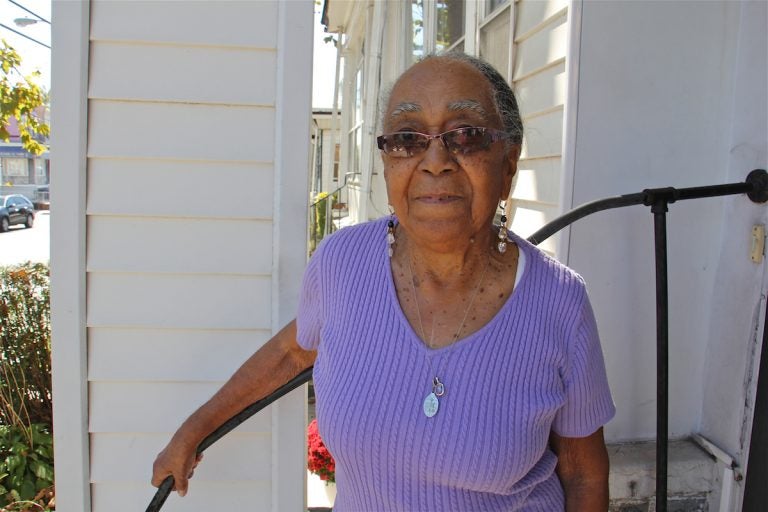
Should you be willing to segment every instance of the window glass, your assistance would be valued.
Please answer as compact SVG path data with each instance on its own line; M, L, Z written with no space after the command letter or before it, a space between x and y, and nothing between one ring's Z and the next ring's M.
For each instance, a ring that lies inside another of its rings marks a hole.
M424 56L424 11L423 0L412 0L410 12L412 49L412 63Z
M355 82L355 93L354 116L353 125L359 124L362 120L362 90L363 86L362 73L362 60L361 62L361 66L356 75Z
M479 46L480 56L493 65L502 75L506 77L509 64L509 37L510 23L509 16L503 15L497 16L482 28L480 34L480 42Z
M509 2L509 0L488 0L487 5L487 13L485 14L489 14L496 10L496 8L500 6Z
M47 160L42 158L36 158L34 161L35 168L36 182L38 184L48 184L47 174L46 169L46 164Z
M465 17L464 0L438 0L436 3L437 10L436 29L436 51L442 51L448 48L458 41L464 34Z
M2 182L5 183L9 183L12 185L18 185L29 184L29 170L27 158L4 158Z
M333 170L333 175L334 179L338 179L339 170L340 152L340 144L336 142L334 151Z

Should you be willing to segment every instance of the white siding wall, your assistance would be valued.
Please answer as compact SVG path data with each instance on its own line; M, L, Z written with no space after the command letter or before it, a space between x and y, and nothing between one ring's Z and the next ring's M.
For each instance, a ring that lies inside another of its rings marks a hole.
M225 2L97 1L91 2L88 96L86 227L87 367L92 511L132 511L144 508L155 491L148 483L152 461L179 423L217 389L239 364L294 315L297 286L304 263L308 157L307 140L294 134L309 133L312 7L310 2L239 1ZM303 391L298 391L238 428L237 432L210 449L184 500L172 495L163 510L297 510L303 507Z
M516 10L513 19L515 24L512 70L512 83L517 96L525 131L524 143L518 167L517 181L512 195L513 205L512 230L523 236L528 236L561 213L564 207L560 204L562 175L563 122L567 88L566 55L568 48L568 0L520 0L515 4ZM539 246L551 253L555 253L557 237L552 237Z

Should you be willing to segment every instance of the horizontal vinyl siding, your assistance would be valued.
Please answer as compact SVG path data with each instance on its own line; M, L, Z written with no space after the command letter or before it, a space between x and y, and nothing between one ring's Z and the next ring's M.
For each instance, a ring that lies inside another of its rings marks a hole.
M560 195L562 179L562 157L564 112L567 93L566 57L568 30L568 2L564 0L521 0L516 4L515 23L515 56L512 81L519 102L525 130L525 134L513 197L512 230L523 236L528 236L561 214ZM556 237L552 237L539 246L553 255L556 248Z
M247 329L271 327L271 280L270 276L148 273L119 273L89 272L87 287L89 302L87 317L88 326L116 326L213 329Z
M87 192L87 295L89 424L91 456L91 488L93 512L144 510L155 490L149 485L152 461L182 421L211 396L241 363L270 337L273 327L273 262L275 192L278 2L118 1L96 0L91 9ZM198 468L187 499L172 496L162 510L226 510L269 509L272 505L272 408L267 408L207 451L205 463Z
M89 376L91 380L102 381L114 380L118 381L177 382L182 381L223 382L239 367L239 362L244 360L271 337L269 329L176 329L91 327L89 335ZM137 354L148 354L139 365L128 365L125 361L130 361Z
M186 418L200 405L199 400L210 398L222 383L199 382L173 382L169 383L147 382L111 382L91 381L89 388L90 410L89 427L91 433L111 433L120 436L132 437L139 433L149 433L166 434L175 431L179 423L179 418ZM270 431L271 409L265 409L238 427L238 431L262 433ZM152 457L143 460L153 460L157 452L145 452ZM105 454L111 460L115 461L109 454ZM94 450L92 458L97 456ZM143 463L138 459L137 464Z
M98 216L90 215L88 223L88 271L101 271L142 272L151 269L155 272L178 273L257 274L270 274L272 265L272 254L263 249L272 245L272 223L268 221L235 219L217 219L197 218L187 219L152 217L134 217Z
M89 144L88 157L132 157L137 158L250 161L271 162L274 157L274 132L275 116L273 108L229 105L185 104L137 101L90 100L89 105Z
M276 67L276 53L272 50L238 48L173 46L157 44L136 44L105 42L93 42L91 57L94 68L89 97L94 98L124 98L174 102L196 102L270 106L274 104L276 84L274 80L264 80L264 77L274 76ZM175 73L166 73L170 62ZM158 76L164 76L163 80L151 79Z
M87 214L92 215L118 215L141 216L225 218L232 219L271 219L273 212L273 190L274 170L271 163L215 161L132 159L90 158L88 168Z
M266 481L245 481L215 482L203 481L196 477L191 482L187 496L181 499L173 492L162 507L162 512L188 512L192 510L207 511L218 511L222 510L233 511L272 510L272 504L270 483ZM144 510L154 494L154 488L145 483L119 482L105 482L93 486L92 496L93 510L105 510L111 512L133 512ZM206 465L211 457L206 453ZM228 508L222 508L222 503L226 503Z
M218 449L206 453L207 464L200 465L195 472L200 479L213 482L230 481L269 480L269 467L251 464L252 459L259 457L259 453L268 450L271 436L267 434L260 434L247 437L238 432L234 432L216 444ZM129 439L125 437L108 434L97 434L92 436L92 445L101 455L95 456L92 461L92 479L98 482L120 481L127 482L138 480L146 476L146 467L126 456L138 448L143 451L160 451L166 441L160 435L138 434ZM110 462L111 457L120 457L126 464L116 465Z
M261 0L247 2L240 0L220 0L207 2L194 0L189 1L171 0L91 0L91 41L120 41L134 43L164 43L176 45L203 46L228 46L267 49L275 49L277 44L278 2Z

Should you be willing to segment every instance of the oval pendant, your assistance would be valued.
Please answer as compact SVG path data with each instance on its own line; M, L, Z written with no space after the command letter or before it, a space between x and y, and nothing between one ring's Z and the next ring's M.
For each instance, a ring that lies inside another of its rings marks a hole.
M434 393L430 393L424 400L423 405L423 410L425 415L430 418L436 415L438 411L439 406L439 402L437 397Z

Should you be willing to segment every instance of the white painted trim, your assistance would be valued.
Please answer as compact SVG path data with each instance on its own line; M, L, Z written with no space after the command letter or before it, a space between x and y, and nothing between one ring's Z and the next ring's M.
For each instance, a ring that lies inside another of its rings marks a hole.
M306 262L307 249L306 245L308 196L309 141L305 134L310 133L313 41L313 3L309 0L278 2L278 45L275 144L275 161L272 288L272 328L275 333L295 316L301 278ZM272 511L306 510L306 496L300 489L305 489L306 423L297 418L306 419L306 386L302 386L273 405L272 426Z
M423 14L424 30L423 48L424 56L434 52L436 47L436 0L423 0Z
M554 13L537 24L524 33L519 35L515 39L515 43L521 43L546 28L555 21L567 15L568 7L563 7L563 8Z
M516 83L524 80L549 69L557 66L561 64L566 61L566 57L561 57L539 67L529 71L528 72L513 79L512 82Z
M509 50L506 74L506 79L509 84L513 84L516 51L516 47L514 42L515 38L516 24L516 15L517 5L515 1L510 2L509 20L508 43Z
M490 23L504 12L508 8L512 6L512 1L506 4L502 4L496 8L493 12L482 18L482 22L479 24L478 31L483 29Z
M559 104L541 110L532 112L522 117L523 122L524 124L528 121L535 118L545 116L545 115L564 110L564 104Z
M478 37L479 31L477 26L479 1L473 1L465 2L465 32L463 37L464 41L464 52L469 55L477 56L479 46Z
M51 276L52 380L53 389L55 464L58 510L87 512L91 509L88 420L86 300L86 188L88 99L87 95L89 59L90 3L85 1L75 2L59 1L52 4L52 82L57 92L52 96L52 121L51 152L56 169L51 178L51 186L56 197L51 209Z
M371 180L377 148L374 143L377 124L378 102L380 88L383 44L388 2L375 2L372 7L370 23L371 28L368 32L371 36L367 42L364 73L363 132L361 152L360 201L358 212L358 221L363 222L368 220L368 208L371 195Z
M583 0L572 0L568 8L568 46L566 52L566 69L567 91L563 123L563 135L561 179L560 206L563 212L570 210L573 206L574 181L576 170L576 154L579 88L579 74L581 42L581 29ZM570 238L571 228L569 227L560 231L556 246L556 257L567 265L570 255Z

